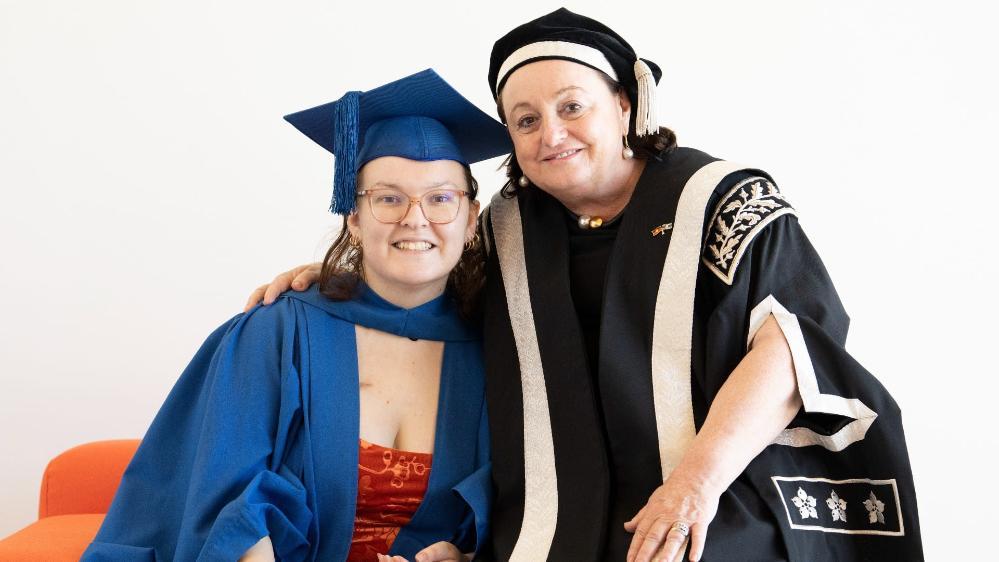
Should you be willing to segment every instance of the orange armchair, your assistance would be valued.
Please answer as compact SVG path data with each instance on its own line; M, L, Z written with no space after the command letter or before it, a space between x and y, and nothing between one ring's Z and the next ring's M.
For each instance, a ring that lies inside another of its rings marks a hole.
M0 561L41 562L77 561L97 533L120 482L123 473L139 445L139 440L112 440L88 443L67 450L50 461L43 474L39 503L39 520L0 541Z

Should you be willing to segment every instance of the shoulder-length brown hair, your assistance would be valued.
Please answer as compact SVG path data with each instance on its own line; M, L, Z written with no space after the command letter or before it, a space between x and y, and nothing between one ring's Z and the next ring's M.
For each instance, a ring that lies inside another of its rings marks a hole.
M319 279L319 290L325 296L334 300L347 300L353 297L363 277L363 254L360 246L352 244L346 218L338 235L326 253L323 261ZM466 246L457 264L448 276L447 289L456 300L463 315L467 320L475 317L480 293L484 284L484 254L479 236L475 236L470 246ZM472 175L470 168L466 165L464 169L470 201L475 200L478 190L478 184Z

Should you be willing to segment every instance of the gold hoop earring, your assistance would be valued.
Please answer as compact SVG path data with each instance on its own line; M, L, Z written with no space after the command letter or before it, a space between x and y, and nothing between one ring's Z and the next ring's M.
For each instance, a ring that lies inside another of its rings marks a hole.
M347 243L350 247L347 270L352 269L363 282L364 279L364 249L361 245L361 239L351 233L347 233Z
M465 242L464 247L464 251L468 251L475 247L479 240L479 234L477 230L476 230L471 238Z

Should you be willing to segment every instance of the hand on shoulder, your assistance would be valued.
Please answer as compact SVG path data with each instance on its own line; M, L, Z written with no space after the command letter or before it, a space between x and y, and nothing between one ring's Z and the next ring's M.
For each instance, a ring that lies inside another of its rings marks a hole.
M316 263L301 265L278 275L269 283L262 285L252 292L248 299L244 308L244 312L248 311L258 304L268 305L273 303L280 294L290 289L298 291L304 291L318 281L322 264Z

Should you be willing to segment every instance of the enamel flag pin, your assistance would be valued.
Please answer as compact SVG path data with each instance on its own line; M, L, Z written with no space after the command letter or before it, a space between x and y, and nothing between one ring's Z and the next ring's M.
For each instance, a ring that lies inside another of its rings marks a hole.
M651 235L654 237L664 233L664 232L668 230L672 230L673 226L673 223L665 223L658 226L651 230Z

